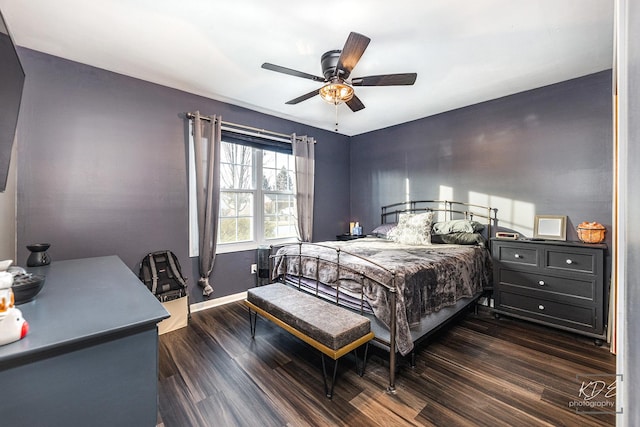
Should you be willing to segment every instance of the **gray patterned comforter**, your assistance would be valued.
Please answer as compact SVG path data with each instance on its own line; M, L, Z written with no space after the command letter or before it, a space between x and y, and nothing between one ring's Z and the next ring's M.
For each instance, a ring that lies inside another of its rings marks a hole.
M389 327L391 314L389 294L385 286L397 288L396 317L396 348L404 356L414 348L410 332L412 325L418 324L421 318L444 307L454 305L458 299L475 295L490 283L491 259L486 248L475 246L445 245L409 246L378 238L362 238L355 240L342 242L323 242L318 245L302 244L302 262L290 256L298 255L301 246L294 244L279 249L274 260L273 278L288 274L297 276L301 270L303 278L315 279L348 293L358 295L362 292L377 318ZM336 268L336 248L366 258L366 260L341 252L340 259L340 271Z

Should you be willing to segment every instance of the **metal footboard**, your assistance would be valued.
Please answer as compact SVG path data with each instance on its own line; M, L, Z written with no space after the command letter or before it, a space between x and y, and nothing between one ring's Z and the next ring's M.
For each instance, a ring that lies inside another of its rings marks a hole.
M295 244L298 248L296 253L273 253L275 248L271 248L269 271L271 280L281 281L297 287L301 291L314 294L316 297L328 299L321 295L320 288L322 284L320 276L321 264L330 264L335 266L336 272L336 284L329 286L336 291L333 303L366 316L365 308L366 302L363 288L365 283L380 287L384 290L389 302L390 317L389 322L389 343L380 337L375 337L374 340L389 348L389 379L388 392L395 392L396 360L397 297L396 278L396 272L362 256L331 246L314 243L299 242ZM347 291L343 290L339 280L345 273L359 278L359 309L355 310L342 304L341 293L353 297L353 290ZM305 259L315 263L314 274L313 278L305 277L303 270L303 263ZM304 248L308 247L322 248L330 251L326 257L306 254ZM345 258L352 257L365 265L355 268L347 263ZM311 279L315 284L315 289L310 289L302 283L306 279ZM290 275L290 266L295 266L291 263L297 263L296 274ZM281 266L281 262L285 264L275 272L275 265ZM287 280L286 276L294 276L293 280ZM369 273L363 270L370 270L377 274ZM385 277L387 280L379 280L380 276Z

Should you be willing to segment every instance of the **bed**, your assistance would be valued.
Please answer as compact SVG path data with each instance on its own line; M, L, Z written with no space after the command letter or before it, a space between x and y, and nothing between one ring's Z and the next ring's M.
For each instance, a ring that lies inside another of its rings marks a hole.
M280 281L368 317L375 335L373 343L389 352L389 391L395 391L396 355L412 355L416 344L444 325L457 314L474 304L491 286L491 257L486 242L497 222L497 210L489 207L450 201L427 200L398 203L382 207L381 224L365 237L350 240L313 243L299 243L272 249L270 259L271 281Z

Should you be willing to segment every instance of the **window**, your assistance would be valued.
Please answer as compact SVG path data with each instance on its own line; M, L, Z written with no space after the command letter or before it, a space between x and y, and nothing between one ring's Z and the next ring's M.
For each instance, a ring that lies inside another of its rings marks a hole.
M265 239L272 239L297 237L296 224L295 183L294 160L293 155L264 150L262 150L262 199L263 203L262 212L263 235Z
M254 166L256 154L253 148L242 145L221 142L220 179L220 207L218 227L218 244L232 243L252 241L254 237L254 219L256 215L253 208L256 197L255 170Z
M289 154L258 147L229 142L223 136L221 144L220 173L220 204L217 249L217 253L251 249L261 244L273 244L297 238L296 218L294 156ZM191 143L189 150L190 232L190 256L198 256L198 236L197 209L195 199L195 176L193 148Z

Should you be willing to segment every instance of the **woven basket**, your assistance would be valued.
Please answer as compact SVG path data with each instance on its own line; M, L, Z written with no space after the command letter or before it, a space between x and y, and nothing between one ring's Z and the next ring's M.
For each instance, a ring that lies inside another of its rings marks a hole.
M605 235L606 229L603 225L596 222L583 222L577 227L577 231L578 237L582 242L587 243L600 243L605 240Z

